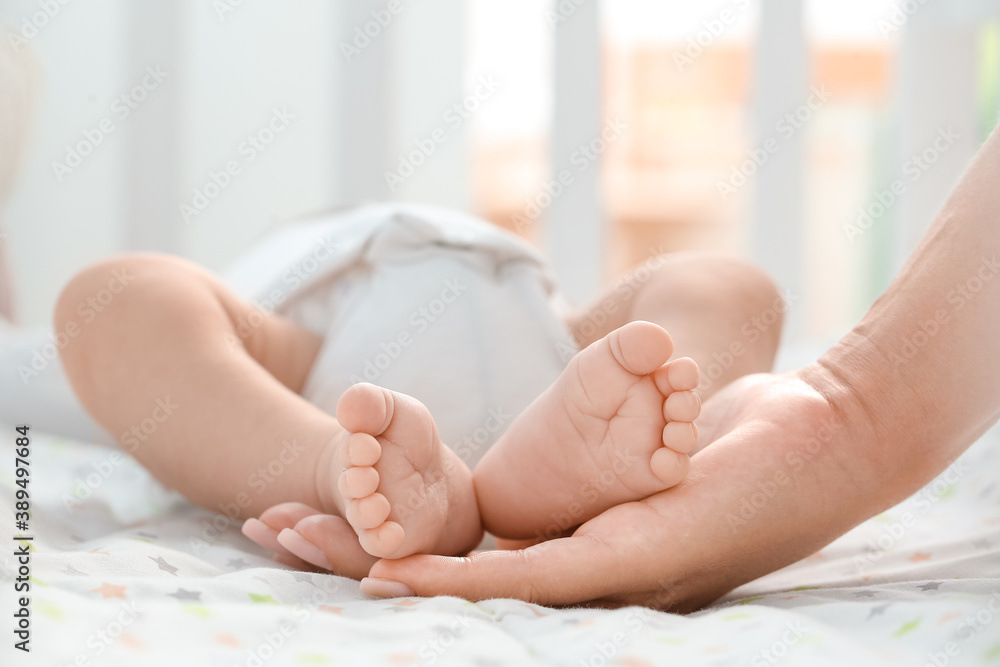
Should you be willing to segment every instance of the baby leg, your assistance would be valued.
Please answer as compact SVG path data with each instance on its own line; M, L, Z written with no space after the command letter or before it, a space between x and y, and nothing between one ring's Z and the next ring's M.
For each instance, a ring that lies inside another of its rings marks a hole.
M214 276L191 262L175 257L147 254L113 257L83 271L68 284L58 302L55 318L57 331L75 327L80 331L61 352L67 375L86 410L159 480L204 508L245 517L258 515L268 507L282 501L297 501L338 514L343 508L333 490L338 472L327 469L346 434L335 419L298 396L322 341L318 336L278 316L264 316L232 295ZM99 312L89 305L102 290L115 295Z
M655 258L624 276L594 303L574 314L566 321L582 349L629 322L645 320L657 324L671 333L676 357L691 357L703 371L697 391L704 400L736 378L752 373L770 371L780 340L786 301L770 278L759 268L747 261L731 257L690 252L681 252Z
M481 460L475 471L476 491L485 527L499 537L550 539L616 505L646 497L679 483L687 472L689 452L697 445L697 431L692 422L699 414L701 402L693 390L698 384L698 368L690 358L669 361L674 348L669 333L651 322L631 322L576 354L559 378L522 413Z
M205 508L251 518L282 502L318 509L326 516L313 518L276 510L271 524L250 520L244 531L258 542L286 548L314 564L350 573L370 560L354 548L325 550L326 562L294 535L277 529L304 531L314 544L339 542L346 525L333 516L345 517L372 555L397 557L418 551L451 554L470 549L482 536L469 471L437 438L435 424L423 406L408 397L364 385L348 390L338 407L339 421L298 396L322 342L318 336L278 316L260 317L205 270L182 259L154 255L131 255L111 259L85 270L70 283L59 300L56 317L59 331L80 318L80 306L114 280L118 294L90 321L78 325L79 333L62 353L68 375L85 408L159 479ZM156 428L133 430L151 417ZM346 557L358 563L331 562Z

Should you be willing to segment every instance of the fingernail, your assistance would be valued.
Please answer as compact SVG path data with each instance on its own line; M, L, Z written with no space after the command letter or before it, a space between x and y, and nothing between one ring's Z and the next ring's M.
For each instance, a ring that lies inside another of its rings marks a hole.
M254 518L250 518L245 521L241 529L244 535L256 543L280 554L289 554L288 550L278 542L278 532L268 526L259 520Z
M283 529L277 537L277 541L293 554L307 562L323 569L332 570L332 565L320 549L316 546L308 541L298 533L292 529Z
M366 595L383 598L408 597L416 595L415 591L409 586L401 582L386 579L366 577L361 580L360 585L360 592Z

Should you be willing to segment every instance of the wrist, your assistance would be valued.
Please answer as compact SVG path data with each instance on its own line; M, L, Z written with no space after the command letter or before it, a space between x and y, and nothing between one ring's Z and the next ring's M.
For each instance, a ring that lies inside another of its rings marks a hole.
M922 406L913 399L913 383L895 374L891 363L868 337L852 332L815 362L796 373L826 399L839 429L837 440L842 464L871 499L870 513L874 514L902 500L939 472L936 461L925 455L920 443L927 437Z

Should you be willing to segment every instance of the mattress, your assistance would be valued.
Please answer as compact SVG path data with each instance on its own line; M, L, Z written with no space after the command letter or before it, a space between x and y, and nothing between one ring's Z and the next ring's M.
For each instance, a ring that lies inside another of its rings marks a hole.
M678 665L1000 665L1000 429L989 432L946 472L907 501L865 523L807 559L739 588L699 613L683 616L640 609L551 608L504 599L473 603L454 598L375 600L361 595L355 580L291 570L272 562L265 551L241 536L238 522L195 507L158 484L130 457L93 444L31 431L29 543L15 541L15 426L0 425L4 456L0 471L0 535L6 545L30 544L30 655L14 649L15 586L20 564L9 548L0 557L5 642L0 665L209 665L213 666L404 665Z

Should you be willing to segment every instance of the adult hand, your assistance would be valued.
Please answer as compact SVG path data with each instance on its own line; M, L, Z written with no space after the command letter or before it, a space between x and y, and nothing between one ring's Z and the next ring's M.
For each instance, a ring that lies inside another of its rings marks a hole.
M616 506L582 525L573 535L517 550L480 552L464 558L421 555L374 564L361 590L374 595L453 595L472 600L507 597L548 605L591 604L602 606L640 605L676 611L693 611L746 582L809 555L876 511L887 500L854 490L871 488L876 482L856 452L865 451L865 430L849 423L816 388L817 376L807 383L800 373L788 375L755 375L742 378L705 404L703 432L711 445L693 458L689 477L678 486L643 500ZM752 498L754 515L740 511L744 501Z

